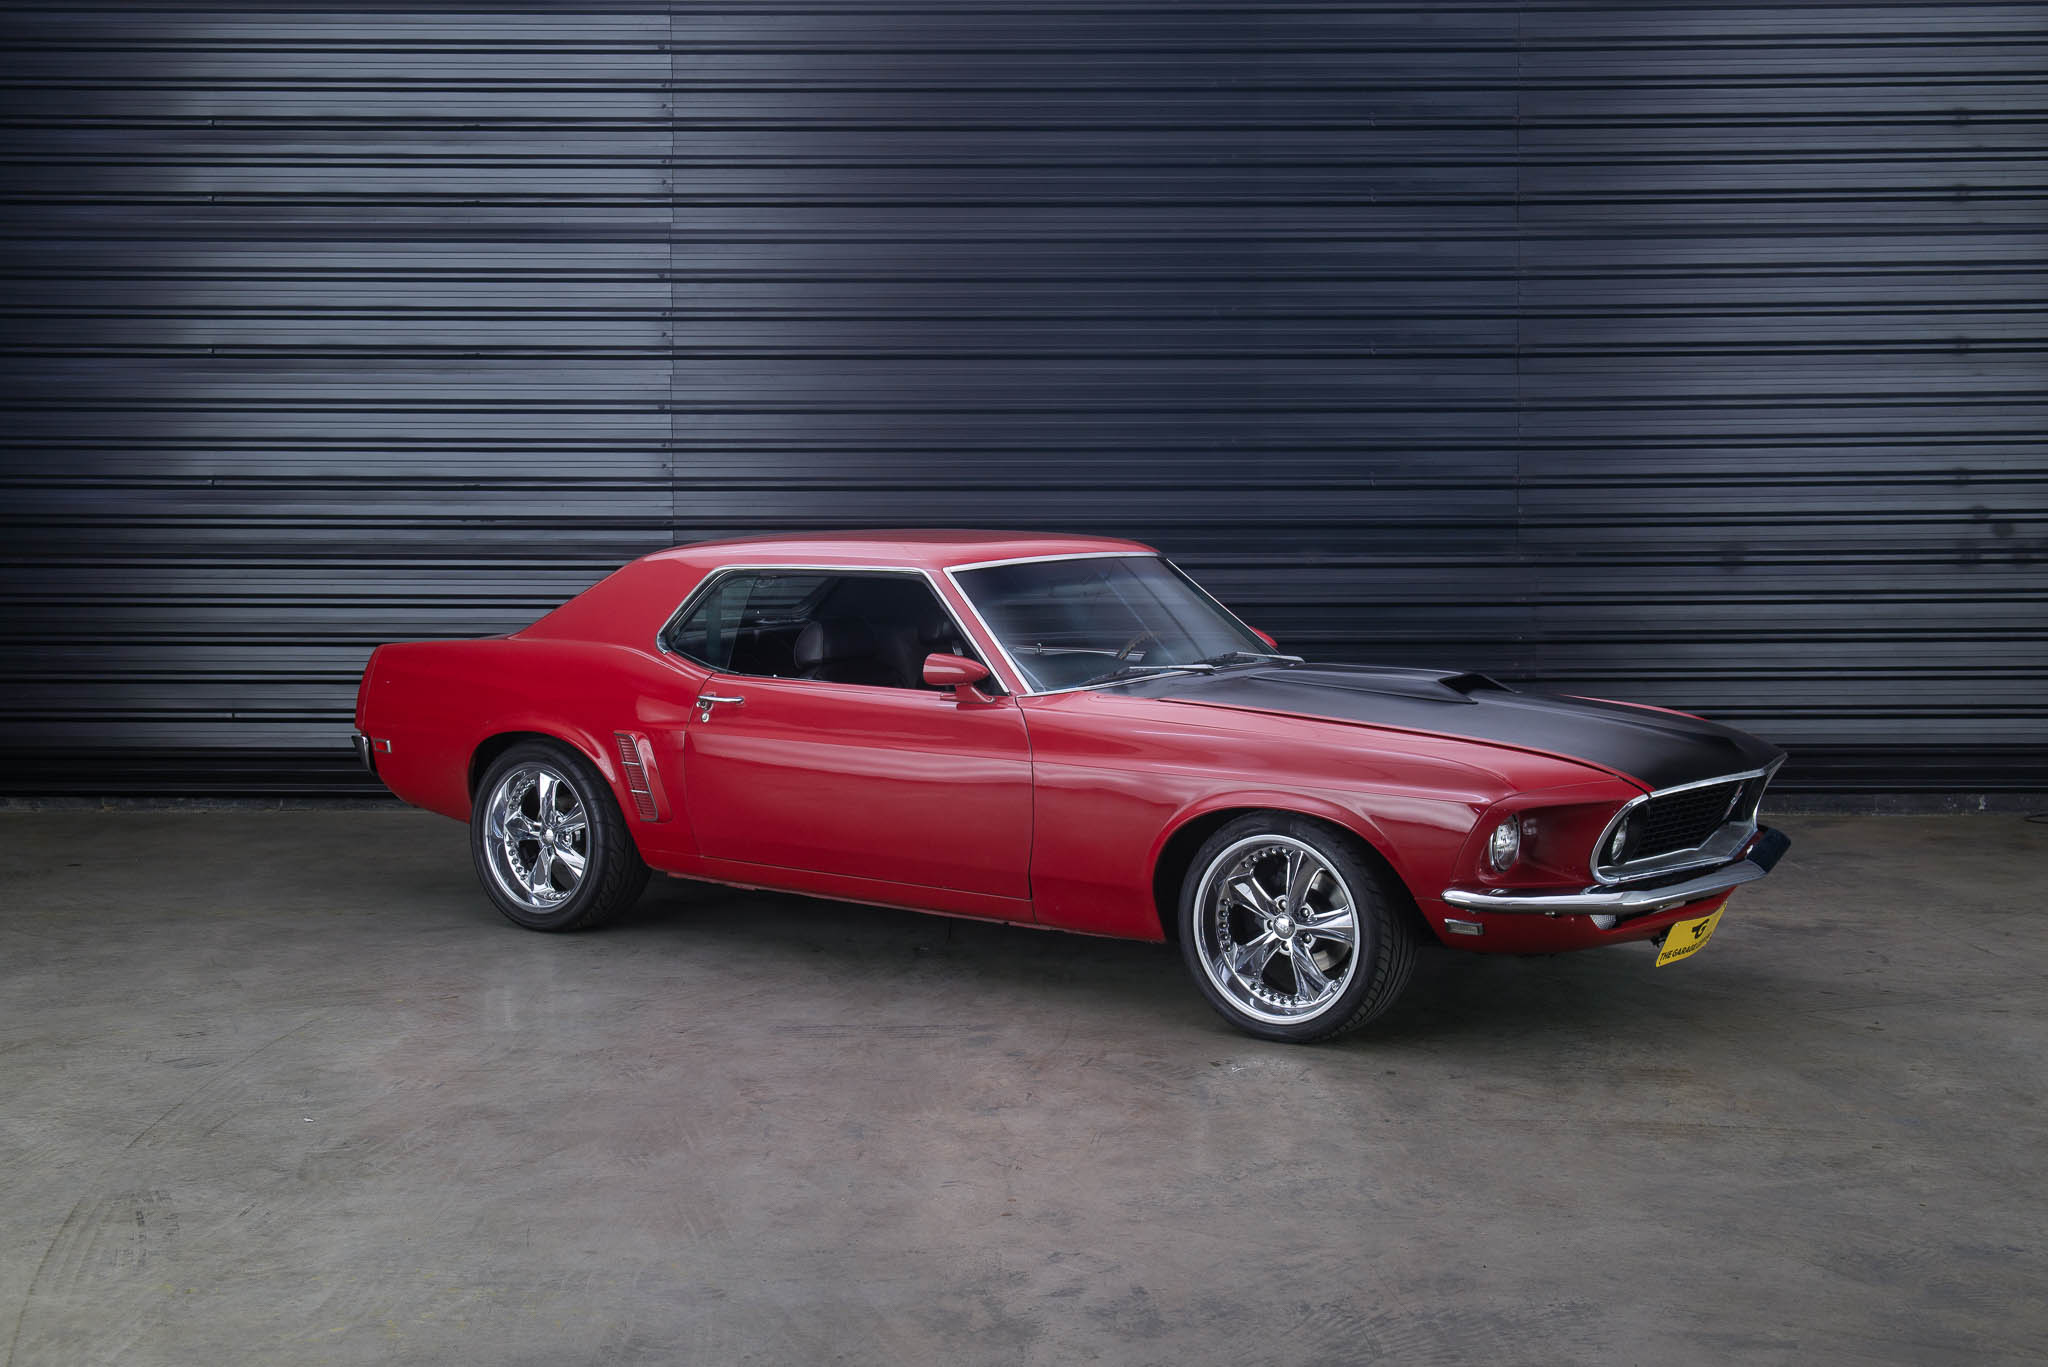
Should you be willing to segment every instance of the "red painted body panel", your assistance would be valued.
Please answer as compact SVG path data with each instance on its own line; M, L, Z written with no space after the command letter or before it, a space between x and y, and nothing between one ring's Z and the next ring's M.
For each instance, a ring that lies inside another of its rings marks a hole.
M1032 884L1041 922L1069 928L1157 938L1160 932L1151 879L1160 848L1185 821L1225 810L1274 807L1332 820L1355 832L1382 854L1412 890L1449 868L1476 816L1510 780L1457 758L1476 747L1449 739L1386 732L1387 748L1340 743L1364 728L1339 728L1313 721L1095 692L1075 692L1023 700L1031 733L1037 794Z
M1599 932L1588 917L1486 913L1482 937L1448 935L1444 887L1507 882L1482 865L1483 834L1508 811L1560 808L1555 830L1597 829L1641 784L1585 762L1479 740L1100 690L1027 696L944 570L959 564L1042 555L1150 550L1135 542L979 533L913 533L739 540L666 551L628 565L523 631L500 639L384 645L373 654L358 697L357 728L391 747L377 755L379 777L406 802L467 820L477 756L498 737L535 732L574 744L611 785L644 858L656 869L683 876L1142 939L1162 937L1154 869L1185 824L1247 807L1289 810L1341 824L1382 855L1445 944L1480 952L1550 952L1655 935L1697 909L1679 908ZM960 619L1010 695L980 702L930 691L719 675L658 648L659 633L707 571L732 565L902 568L922 571ZM616 732L644 737L639 752L661 797L662 820L641 820L616 760ZM1522 888L1583 883L1585 846L1547 858L1539 847L1511 881ZM702 693L746 697L745 705L696 706Z
M963 707L950 693L816 681L716 675L706 691L746 699L743 705L715 704L708 719L692 718L683 778L700 850L706 857L779 869L871 879L1013 899L1028 909L1032 822L1032 765L1024 724L1015 699Z

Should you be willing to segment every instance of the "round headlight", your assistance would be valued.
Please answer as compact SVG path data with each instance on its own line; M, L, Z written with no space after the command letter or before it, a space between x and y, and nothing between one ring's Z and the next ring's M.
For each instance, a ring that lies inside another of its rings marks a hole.
M1608 863L1622 863L1630 834L1630 821L1625 819L1615 828L1608 847Z
M1519 819L1511 818L1499 823L1493 830L1489 839L1488 851L1491 864L1498 871L1506 871L1518 859L1520 843Z

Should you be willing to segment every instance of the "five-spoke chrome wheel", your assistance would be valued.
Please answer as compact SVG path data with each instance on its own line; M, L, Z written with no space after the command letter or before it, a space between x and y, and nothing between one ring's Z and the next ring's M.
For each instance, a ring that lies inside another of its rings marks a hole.
M552 911L575 893L587 870L590 852L589 819L573 785L561 773L545 763L527 763L509 770L493 785L486 806L488 866L494 881L507 896L535 911Z
M479 876L495 905L514 923L533 930L564 931L596 926L633 903L649 876L609 785L584 754L556 739L536 737L511 743L489 765L474 791L470 843Z
M1331 862L1305 842L1278 833L1251 836L1229 846L1211 862L1197 893L1200 960L1211 982L1238 1008L1254 1018L1275 1023L1291 1023L1320 1015L1343 994L1357 968L1358 920L1351 889Z
M1372 1020L1398 997L1411 973L1417 941L1414 910L1404 890L1364 841L1333 824L1290 813L1252 812L1229 821L1211 833L1194 855L1184 880L1177 924L1183 953L1205 996L1228 1021L1250 1034L1298 1042L1329 1038Z

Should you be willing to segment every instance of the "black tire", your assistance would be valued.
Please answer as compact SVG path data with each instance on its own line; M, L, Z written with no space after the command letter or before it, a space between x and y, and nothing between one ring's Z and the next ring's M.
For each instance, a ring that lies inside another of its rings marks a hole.
M1408 985L1419 945L1405 892L1356 838L1321 822L1276 812L1248 814L1223 825L1198 850L1183 881L1178 907L1178 927L1184 958L1198 987L1222 1017L1247 1034L1276 1041L1309 1042L1333 1038L1365 1025L1390 1007ZM1353 940L1345 946L1346 906Z
M472 854L477 874L493 904L514 924L536 931L561 932L595 927L631 906L649 881L649 869L640 856L607 783L583 755L564 743L539 738L513 744L489 767L477 786L470 824ZM534 839L513 839L493 830L494 814L517 832L533 827ZM551 817L541 811L541 793L551 795ZM570 868L575 857L584 861L580 872Z

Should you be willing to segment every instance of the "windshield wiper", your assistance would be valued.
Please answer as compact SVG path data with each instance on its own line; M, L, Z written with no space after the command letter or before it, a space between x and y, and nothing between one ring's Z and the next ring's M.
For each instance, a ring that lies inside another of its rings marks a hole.
M1141 677L1162 673L1183 672L1206 674L1215 672L1216 665L1206 661L1200 662L1147 665L1127 665L1119 669L1087 680L1077 687L1083 687L1130 678Z
M1257 663L1277 661L1295 663L1305 663L1304 657L1273 652L1260 652L1238 649L1207 657L1202 663L1214 666L1219 666L1236 663Z

